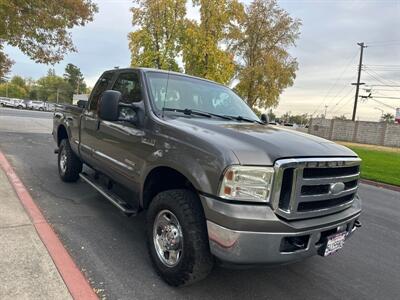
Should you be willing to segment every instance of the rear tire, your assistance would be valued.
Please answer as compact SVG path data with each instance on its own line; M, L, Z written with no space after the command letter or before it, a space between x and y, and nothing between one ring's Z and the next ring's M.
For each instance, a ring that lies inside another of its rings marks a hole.
M68 182L73 182L77 181L82 170L82 163L78 157L73 152L67 139L63 139L60 144L58 155L58 169L60 177L63 181Z
M213 268L214 260L210 252L206 225L204 213L200 201L195 193L189 190L177 189L162 192L155 196L151 203L147 213L147 220L146 225L148 246L150 257L155 268L164 281L170 285L175 286L181 286L193 284L195 282L206 278ZM160 243L162 246L165 242L171 250L171 245L180 251L180 255L173 255L172 258L180 257L175 261L172 259L172 263L169 263L170 255L170 250L166 250L161 246L160 252ZM168 213L170 216L169 220L174 220L172 226L164 226L168 221ZM167 215L160 223L158 221L163 214ZM166 232L172 233L172 237L164 234Z

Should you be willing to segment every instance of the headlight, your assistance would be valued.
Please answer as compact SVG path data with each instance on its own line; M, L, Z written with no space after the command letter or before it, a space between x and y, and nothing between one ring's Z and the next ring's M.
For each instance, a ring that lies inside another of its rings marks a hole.
M263 167L241 166L230 166L225 172L220 186L219 197L227 199L232 199L240 201L261 202L268 202L270 197L272 183L274 171L273 167Z

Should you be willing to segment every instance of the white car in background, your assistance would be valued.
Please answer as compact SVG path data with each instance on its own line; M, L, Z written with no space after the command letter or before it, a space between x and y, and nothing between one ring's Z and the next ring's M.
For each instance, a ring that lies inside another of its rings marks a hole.
M13 107L20 109L26 108L26 104L23 99L12 98Z
M28 108L32 110L34 110L45 111L46 109L46 103L42 101L41 101L31 100L33 101L29 101Z
M2 107L9 106L9 105L11 101L12 100L6 97L0 97L0 104Z

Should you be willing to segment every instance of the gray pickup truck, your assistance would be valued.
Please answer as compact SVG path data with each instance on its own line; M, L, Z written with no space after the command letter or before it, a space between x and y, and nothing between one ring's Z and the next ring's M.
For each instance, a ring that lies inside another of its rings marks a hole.
M166 282L175 286L189 284L207 277L216 261L228 266L242 265L281 264L298 261L317 254L325 256L335 253L360 225L361 201L357 193L360 170L360 160L354 152L342 146L320 138L269 124L265 115L260 118L229 88L210 81L177 73L143 68L131 69L116 69L104 72L96 84L85 107L62 105L55 109L53 135L57 146L59 175L63 181L72 182L80 178L92 186L126 215L135 215L145 210L148 247L151 259L157 271Z

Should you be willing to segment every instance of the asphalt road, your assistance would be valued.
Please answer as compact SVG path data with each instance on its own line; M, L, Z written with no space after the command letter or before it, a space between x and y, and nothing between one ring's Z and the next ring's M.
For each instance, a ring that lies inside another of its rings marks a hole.
M193 286L177 289L169 287L161 281L153 270L147 254L144 230L144 215L128 218L119 213L112 205L83 182L68 184L61 182L57 173L56 156L53 152L54 146L49 127L42 132L26 133L28 129L22 126L22 119L30 118L32 112L14 111L19 117L12 120L19 132L8 132L9 124L4 124L4 110L0 108L0 148L6 155L14 166L18 174L78 265L90 280L93 287L100 290L100 294L108 299L366 299L398 299L400 294L400 193L361 184L360 191L364 209L362 217L363 227L346 243L345 248L334 256L326 258L314 257L302 262L286 266L245 270L232 270L216 267L209 278ZM6 111L11 117L14 112Z
M53 114L52 112L48 112L33 110L18 109L8 108L2 108L1 106L0 111L0 116L22 117L27 118L37 118L48 119L52 119Z

